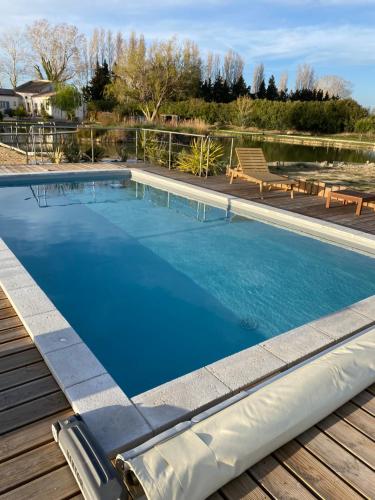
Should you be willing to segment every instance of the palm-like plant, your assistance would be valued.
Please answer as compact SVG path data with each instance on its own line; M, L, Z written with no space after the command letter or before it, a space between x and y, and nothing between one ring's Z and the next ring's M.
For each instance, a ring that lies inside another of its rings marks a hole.
M222 158L224 154L224 150L223 146L209 138L198 140L196 137L191 143L190 151L184 150L179 153L177 160L177 168L182 171L191 173L195 175L206 175L206 171L210 175L215 175L219 173L223 167Z

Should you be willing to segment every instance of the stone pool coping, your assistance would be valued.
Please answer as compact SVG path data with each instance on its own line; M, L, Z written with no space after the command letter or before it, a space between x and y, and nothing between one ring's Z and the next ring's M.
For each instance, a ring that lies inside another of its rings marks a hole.
M215 362L129 399L117 384L7 246L0 237L0 284L76 413L81 414L91 430L108 454L112 456L119 451L128 450L178 423L192 418L223 401L234 402L247 389L319 353L375 324L375 295L341 310ZM205 202L223 207L229 197L232 204L239 199L177 181L172 181L174 190L179 194L190 197L191 192ZM358 250L365 251L368 242L367 253L374 254L371 247L375 240L364 233L337 226L341 240L347 232L350 246L354 233L365 237ZM133 180L160 185L160 176L131 169ZM256 203L244 201L249 214L253 205L264 208ZM161 178L164 187L171 187L170 179ZM318 220L317 225L332 226L336 225ZM29 181L36 174L26 174ZM239 211L245 208L238 202ZM285 211L272 208L276 213ZM38 173L35 181L43 177ZM80 172L74 177L83 177ZM184 191L185 186L192 189ZM310 217L299 216L306 220ZM60 177L67 177L66 173Z

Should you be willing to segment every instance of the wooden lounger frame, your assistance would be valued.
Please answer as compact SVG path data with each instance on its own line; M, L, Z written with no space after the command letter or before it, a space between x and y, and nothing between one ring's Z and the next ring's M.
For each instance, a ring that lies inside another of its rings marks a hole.
M272 186L285 186L287 192L290 188L291 194L291 198L293 198L293 188L296 183L295 181L285 176L281 176L270 172L262 150L261 148L235 148L238 160L238 166L233 168L229 166L227 173L230 177L230 185L235 178L241 178L258 184L260 189L260 193L263 193L263 188L268 186L270 191Z

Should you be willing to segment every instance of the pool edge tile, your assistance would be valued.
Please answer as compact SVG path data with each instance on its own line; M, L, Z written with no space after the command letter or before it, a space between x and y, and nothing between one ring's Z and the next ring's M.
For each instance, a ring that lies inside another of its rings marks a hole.
M180 377L155 388L133 397L132 401L140 412L151 426L154 432L160 432L177 423L188 419L196 413L205 409L213 404L222 400L231 395L230 389L221 381L207 370L205 368L201 368Z
M221 359L211 364L206 366L206 369L221 381L233 391L239 391L253 384L286 368L286 363L282 360L270 352L259 345L255 345L239 352Z
M302 361L311 356L325 349L336 342L326 334L314 328L310 324L306 324L276 336L261 343L260 345L269 352L285 362L288 366Z
M81 416L106 453L113 456L118 451L131 448L152 437L153 433L150 426L132 402L120 388L107 372L69 387L64 391L75 412Z

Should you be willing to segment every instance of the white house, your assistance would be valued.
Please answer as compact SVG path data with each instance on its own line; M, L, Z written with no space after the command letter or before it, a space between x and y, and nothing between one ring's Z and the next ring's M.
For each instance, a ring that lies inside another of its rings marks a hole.
M27 114L32 117L37 117L42 116L44 112L54 119L66 119L66 113L52 105L51 99L55 94L52 82L45 80L31 80L13 89L0 89L0 111L4 113L8 110L15 110L18 106L23 106ZM82 105L76 109L75 114L78 119L82 120L84 117L84 106Z

